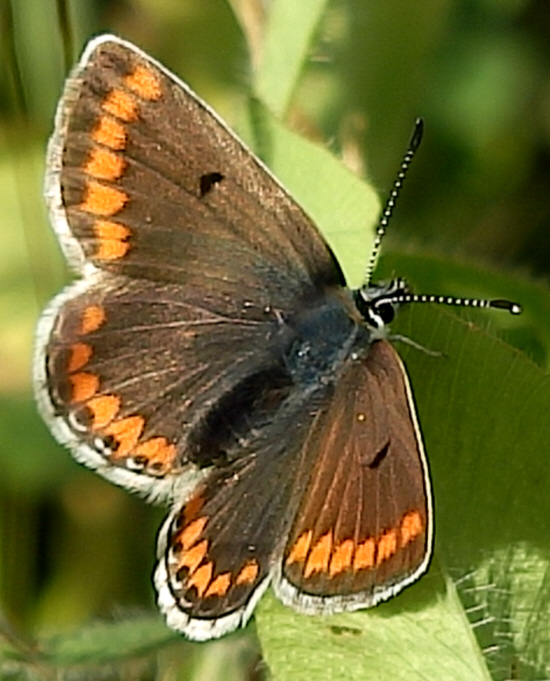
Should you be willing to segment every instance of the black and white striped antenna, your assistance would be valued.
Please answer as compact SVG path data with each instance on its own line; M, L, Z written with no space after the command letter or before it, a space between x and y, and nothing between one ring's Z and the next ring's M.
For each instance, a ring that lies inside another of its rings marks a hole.
M377 227L373 247L365 273L364 283L360 290L365 298L370 298L366 293L370 288L373 274L379 254L382 241L385 234L409 168L422 140L424 125L422 118L417 118L412 135L398 173L394 182ZM416 294L409 292L403 281L398 279L393 286L389 286L385 296L380 296L388 304L431 303L465 307L488 308L494 308L506 310L513 314L520 314L523 308L517 303L503 299L476 299L430 294ZM378 305L382 301L378 300Z

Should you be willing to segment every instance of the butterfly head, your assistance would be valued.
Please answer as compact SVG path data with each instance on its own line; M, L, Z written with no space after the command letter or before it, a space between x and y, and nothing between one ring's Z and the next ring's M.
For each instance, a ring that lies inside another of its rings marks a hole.
M353 292L354 301L359 311L367 323L378 335L383 336L387 325L392 322L400 303L409 301L410 290L406 282L402 278L397 278L388 282L364 285Z
M416 303L423 303L442 304L447 306L503 309L515 315L522 313L522 306L512 301L501 299L494 299L460 298L451 296L427 294L416 294L412 293L407 283L401 277L390 281L376 284L366 284L353 292L353 297L358 310L371 330L374 338L383 338L387 335L386 328L394 319L397 309L401 304Z

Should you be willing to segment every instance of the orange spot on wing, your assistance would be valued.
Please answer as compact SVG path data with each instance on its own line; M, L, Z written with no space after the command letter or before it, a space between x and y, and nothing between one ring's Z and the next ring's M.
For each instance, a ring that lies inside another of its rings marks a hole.
M310 530L303 533L297 540L291 550L286 560L287 565L297 562L304 562L310 547L312 536L312 531Z
M80 369L87 364L93 353L92 347L85 343L76 343L70 346L70 357L68 363L67 369L70 374Z
M353 540L347 539L342 542L334 551L330 562L329 573L331 577L342 572L351 567L352 559L353 558L354 544Z
M159 80L156 74L148 67L144 65L137 65L134 71L124 79L125 85L141 98L154 101L160 98L162 94Z
M179 558L178 564L178 568L188 568L190 574L193 574L207 554L208 542L204 540L192 548L182 553Z
M197 569L187 583L187 588L195 587L198 597L202 597L206 591L212 577L213 567L211 562Z
M328 532L320 538L312 549L307 560L303 575L307 578L315 572L324 572L327 570L332 546L332 532Z
M176 455L176 449L175 445L171 444L163 437L156 437L148 440L136 447L134 455L137 457L142 456L146 458L149 465L157 463L162 464L162 468L168 467L173 461Z
M123 157L107 149L100 147L94 147L91 150L88 158L84 166L84 172L98 179L114 181L120 178L124 172L125 164Z
M226 594L230 586L231 582L231 573L227 572L222 574L218 576L212 581L205 594L205 597L216 596L222 596Z
M202 517L193 521L183 529L176 539L181 542L182 546L186 550L193 546L201 534L207 522L207 517Z
M99 329L105 321L106 315L104 308L98 305L88 305L83 312L79 333L83 335L91 333Z
M99 242L97 252L95 257L104 260L113 260L125 256L131 245L125 241L131 234L131 230L124 225L112 221L100 220L94 224L94 232Z
M400 545L403 547L411 542L423 532L424 526L420 513L417 511L409 511L402 519L400 527L401 538Z
M129 196L124 192L113 187L103 185L95 181L91 181L86 184L84 199L79 208L84 211L99 216L111 216L119 212L129 200Z
M189 500L186 504L184 508L184 520L186 524L190 522L198 513L202 507L204 503L204 498L199 494L197 494ZM204 522L206 522L206 518L203 518Z
M99 243L99 248L95 256L99 260L116 260L125 256L130 247L129 243L118 241L103 241Z
M129 237L131 233L130 229L124 225L112 221L98 220L94 226L94 231L98 239L105 240L116 240L118 241L123 240Z
M391 529L383 534L378 541L377 548L376 564L380 565L383 561L388 559L396 553L397 547L397 532L395 529Z
M136 445L143 430L145 423L144 418L138 415L134 415L114 422L104 431L106 436L111 436L117 441L118 445L115 450L114 454L118 457L123 457L130 453Z
M103 110L126 123L135 121L138 116L138 112L137 103L131 95L124 91L115 89L110 92L106 97L101 106Z
M235 582L236 585L249 585L253 583L257 577L259 572L259 566L256 560L253 559L248 561L240 571L237 576Z
M109 116L101 116L91 135L93 140L98 143L110 148L110 149L120 151L126 148L127 134L122 124L115 120Z
M375 547L375 542L373 538L369 538L357 546L353 561L353 569L358 570L370 568L374 567Z
M98 430L108 426L116 416L121 407L121 398L115 395L104 395L91 399L86 406L92 413L92 428Z
M72 386L71 401L76 403L88 400L96 393L99 387L99 377L94 374L84 372L80 372L69 376Z

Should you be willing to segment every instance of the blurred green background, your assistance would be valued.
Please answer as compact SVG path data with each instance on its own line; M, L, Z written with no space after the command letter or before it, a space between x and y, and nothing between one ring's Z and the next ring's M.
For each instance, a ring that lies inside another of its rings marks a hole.
M261 40L262 2L211 0L12 0L0 0L0 465L0 585L4 636L22 649L36 636L54 635L91 620L145 615L155 609L150 577L154 564L154 540L162 514L79 467L56 445L37 416L29 385L33 328L41 308L69 278L48 223L41 195L44 152L63 78L89 36L107 30L139 44L184 79L230 123L238 121ZM392 182L416 116L425 117L426 137L400 202L388 241L422 252L451 254L546 280L550 266L550 6L545 0L341 0L328 3L307 56L307 66L284 118L293 129L326 146L385 195ZM154 662L144 654L132 661L133 668L100 673L143 678L217 679L261 678L264 673L252 635L201 647L183 642L159 626L159 639L168 645Z

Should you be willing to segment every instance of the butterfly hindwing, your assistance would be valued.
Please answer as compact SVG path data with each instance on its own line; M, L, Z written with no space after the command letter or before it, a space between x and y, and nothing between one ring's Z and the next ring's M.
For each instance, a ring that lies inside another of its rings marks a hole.
M228 444L252 426L246 422L248 411L254 411L270 391L275 394L290 388L290 382L274 348L278 338L279 324L274 315L249 308L250 318L232 319L208 309L176 285L109 277L107 283L101 274L95 284L87 283L82 292L79 283L56 301L40 323L49 337L39 365L45 369L39 394L43 414L55 428L59 439L70 446L77 458L115 482L160 498L179 485L185 472L209 468ZM254 318L254 312L265 317L261 322Z
M351 358L339 381L335 382L333 394L312 426L315 433L311 446L312 469L307 486L302 490L301 503L290 531L275 589L283 601L305 612L313 613L367 607L393 595L425 570L431 552L432 532L431 496L427 465L406 373L396 352L386 340L372 343L367 356L354 362Z
M219 636L236 628L248 620L257 601L269 583L282 551L289 528L289 520L296 510L307 477L308 463L304 458L305 451L303 444L309 435L317 404L327 390L320 389L310 398L288 391L268 398L269 408L261 417L261 406L256 411L258 428L250 428L247 437L228 446L226 463L214 468L184 504L177 505L160 531L158 551L159 560L155 576L159 605L172 627L195 639L201 640Z

